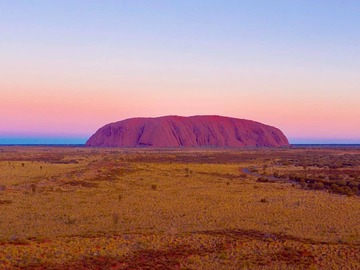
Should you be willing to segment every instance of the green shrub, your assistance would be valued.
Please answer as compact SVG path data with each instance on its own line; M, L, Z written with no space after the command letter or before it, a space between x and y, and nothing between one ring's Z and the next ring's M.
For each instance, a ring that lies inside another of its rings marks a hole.
M259 177L257 180L257 182L265 182L263 183L269 182L269 179L265 177Z
M320 190L324 188L326 186L321 182L316 182L315 184L315 188Z
M37 190L37 185L33 183L34 184L31 184L30 188L31 186L31 190L34 194Z
M113 217L112 215L113 220L113 224L116 225L118 224L119 220L119 214L117 213L113 213Z

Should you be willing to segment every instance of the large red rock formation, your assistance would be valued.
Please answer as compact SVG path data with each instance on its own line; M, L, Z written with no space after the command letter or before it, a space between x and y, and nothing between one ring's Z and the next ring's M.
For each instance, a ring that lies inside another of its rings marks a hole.
M282 132L277 128L249 120L218 116L193 116L189 117L171 116L166 116L155 118L133 118L113 123L108 124L101 128L86 141L86 146L107 147L211 147L243 147L247 146L254 147L271 146L276 147L285 146L289 146L288 140Z

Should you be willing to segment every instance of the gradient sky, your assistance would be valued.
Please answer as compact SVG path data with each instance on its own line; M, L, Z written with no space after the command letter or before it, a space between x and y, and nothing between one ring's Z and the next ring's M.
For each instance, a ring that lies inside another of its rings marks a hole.
M84 140L104 124L136 116L187 115L214 114L254 120L279 127L292 143L311 142L360 143L360 1L301 0L197 1L186 0L170 1L143 0L93 1L88 0L36 1L0 0L0 143L27 138L64 138L64 142Z

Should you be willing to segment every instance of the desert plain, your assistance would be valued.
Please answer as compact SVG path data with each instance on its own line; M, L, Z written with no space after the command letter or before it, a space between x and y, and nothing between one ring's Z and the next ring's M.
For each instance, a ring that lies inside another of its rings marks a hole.
M183 149L127 149L111 148L2 146L0 150L0 269L360 269L360 147L312 147L220 149L203 148Z

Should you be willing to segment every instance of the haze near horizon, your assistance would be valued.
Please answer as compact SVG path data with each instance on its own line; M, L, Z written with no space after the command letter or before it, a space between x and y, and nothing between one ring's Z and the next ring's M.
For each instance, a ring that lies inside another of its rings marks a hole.
M169 115L220 115L253 120L280 128L292 143L360 143L360 80L359 76L360 66L360 3L356 1L263 1L13 1L0 1L0 144L17 143L83 143L99 128L108 123L139 116L150 117Z

